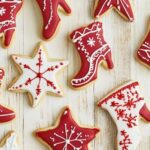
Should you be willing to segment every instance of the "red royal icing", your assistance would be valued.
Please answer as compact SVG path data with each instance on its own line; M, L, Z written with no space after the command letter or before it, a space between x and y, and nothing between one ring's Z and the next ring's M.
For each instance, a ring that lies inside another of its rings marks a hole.
M113 7L117 9L117 11L118 11L130 21L133 21L134 20L134 16L132 10L129 0L99 0L98 3L98 4L95 11L94 16L97 17L102 15L107 11Z
M2 85L3 79L5 75L5 71L4 70L0 68L0 87Z
M9 46L12 39L12 37L16 27L16 16L22 5L23 1L21 0L0 0L0 31L1 35L3 32L4 36L4 46Z
M12 110L5 107L1 105L0 106L0 123L4 123L12 120L15 118L15 114L13 110L12 112Z
M70 8L67 4L65 0L37 0L37 2L41 10L43 17L43 36L45 39L49 39L52 38L52 37L55 33L57 29L58 25L60 21L60 17L58 15L58 7L61 6L64 10L65 12L69 14L71 13L71 9Z
M113 68L113 64L111 56L111 50L109 46L105 41L103 35L102 23L98 22L95 22L85 27L80 28L72 32L71 36L70 34L72 40L76 47L81 59L81 66L80 70L77 75L76 75L72 81L72 85L75 87L81 87L91 82L97 78L97 76L98 64L102 62L102 61L106 61L109 69L111 69Z
M98 105L99 106L107 110L110 114L115 122L117 126L118 132L118 137L117 135L118 140L117 144L118 150L135 150L137 146L140 141L141 135L140 137L139 122L139 114L141 109L144 104L144 100L141 94L140 93L139 85L138 82L132 82L120 88L116 91L111 94L99 102Z
M140 114L146 121L150 122L150 111L147 106L146 104L141 108L140 113Z
M150 66L150 30L146 38L143 43L139 49L137 53L137 55L140 60L141 61L147 65Z
M60 121L57 127L51 127L48 129L43 130L39 130L36 132L36 136L44 141L48 146L54 150L88 150L88 143L95 138L96 135L99 131L99 129L93 128L85 128L81 127L76 123L72 117L71 113L69 108L66 108L63 112L61 116Z

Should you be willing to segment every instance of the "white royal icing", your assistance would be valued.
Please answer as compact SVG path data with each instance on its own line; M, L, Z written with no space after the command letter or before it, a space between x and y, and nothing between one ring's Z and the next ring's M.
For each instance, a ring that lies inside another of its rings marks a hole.
M11 90L16 90L16 91L20 90L24 90L29 92L32 95L33 103L34 108L39 102L44 93L49 92L50 92L54 93L58 95L62 95L62 92L56 80L56 73L66 66L67 64L68 66L68 61L49 61L46 55L46 53L42 45L39 46L38 49L34 58L27 58L23 57L13 56L14 61L18 64L21 69L22 69L23 73L17 81L10 89Z

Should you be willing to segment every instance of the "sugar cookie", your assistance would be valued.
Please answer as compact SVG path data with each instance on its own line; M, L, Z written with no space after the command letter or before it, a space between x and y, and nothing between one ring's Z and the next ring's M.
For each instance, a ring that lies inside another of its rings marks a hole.
M43 37L46 39L51 39L53 37L57 30L58 26L60 22L60 17L58 15L58 7L61 6L66 13L69 14L71 13L71 9L70 8L66 2L65 0L36 0L40 8L43 18Z
M6 47L8 47L10 44L12 40L13 35L16 28L16 16L19 11L21 8L23 1L24 0L0 0L0 36L3 37L3 45Z
M68 65L68 61L58 60L50 60L47 58L47 54L45 49L43 45L40 43L36 49L34 53L33 57L27 57L23 56L15 55L12 56L13 60L17 66L21 74L19 78L17 77L13 82L9 89L9 90L17 92L28 92L29 96L29 98L33 107L37 106L39 103L42 97L45 93L53 93L57 95L62 96L63 94L57 83L56 78L56 73L66 66Z
M99 131L99 129L95 128L82 127L76 123L72 116L70 109L67 107L62 113L60 117L55 125L51 127L43 129L40 129L36 131L36 137L50 148L50 149L55 150L88 150L88 144L94 139L96 135Z
M139 122L140 114L139 114L141 109L144 105L144 99L141 94L140 92L139 83L137 82L131 82L125 85L124 85L101 100L98 104L98 106L103 108L107 110L109 112L117 126L118 131L117 142L117 149L120 150L135 150L141 139L139 127Z
M76 88L80 88L88 84L97 79L97 76L98 64L102 62L106 62L109 69L112 69L113 67L112 57L111 50L109 46L105 41L103 36L103 32L102 23L98 22L94 22L87 26L83 27L80 28L72 32L70 36L72 40L76 47L81 59L81 67L79 72L78 73L71 82L72 86Z
M95 10L94 17L98 17L101 16L109 10L109 9L114 8L118 11L116 12L120 12L118 13L122 15L120 16L122 16L126 19L132 22L133 20L134 22L134 17L131 6L129 0L97 0L97 4L96 2L97 5Z

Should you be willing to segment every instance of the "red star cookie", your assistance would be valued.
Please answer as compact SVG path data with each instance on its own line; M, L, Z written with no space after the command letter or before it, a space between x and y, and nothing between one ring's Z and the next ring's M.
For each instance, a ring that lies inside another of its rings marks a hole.
M21 0L0 0L0 34L3 38L3 45L6 47L10 45L12 39L16 26L16 16L22 5L23 1Z
M71 82L72 86L76 88L79 88L84 86L88 84L97 79L97 75L98 65L99 63L106 62L109 69L112 69L113 67L112 57L111 54L111 50L109 46L105 41L103 36L103 32L102 23L98 22L94 22L87 26L83 27L80 28L72 32L70 36L72 40L76 47L81 59L81 67L79 72L78 73Z
M109 10L109 9L114 8L122 15L127 19L132 22L133 20L134 22L134 17L131 6L129 0L98 0L98 4L95 11L94 16L95 17L97 17L102 15Z
M61 6L67 14L70 14L71 13L71 9L70 8L67 4L65 0L37 0L37 2L41 10L41 12L43 16L43 37L46 39L51 39L56 32L60 21L60 17L58 15L58 7Z
M62 69L66 66L68 65L68 61L58 60L52 60L50 61L47 57L47 53L43 45L40 43L35 52L33 56L34 57L26 57L22 56L14 55L12 57L18 68L21 74L22 75L18 78L14 80L13 84L9 89L9 90L18 92L22 91L24 92L28 92L29 96L29 98L33 107L37 106L39 103L42 97L45 93L53 93L57 95L62 96L63 94L56 80L56 74Z
M135 150L141 139L139 127L140 111L145 107L144 104L144 99L141 94L140 91L139 83L137 82L131 82L125 85L124 85L113 92L111 92L111 94L107 96L98 103L98 107L99 106L105 109L109 112L116 124L118 130L117 141L117 149L120 150ZM146 111L142 110L142 117L145 117L147 113Z
M49 127L51 128L37 130L36 133L37 138L38 138L47 145L50 149L57 150L88 150L88 145L90 141L94 139L96 135L99 131L99 129L95 128L87 128L81 127L76 123L72 117L71 112L69 108L66 108L61 115L60 119L58 120L56 125L53 127Z
M150 67L150 29L149 27L149 31L143 43L137 52L137 55L140 61L145 64L149 67Z

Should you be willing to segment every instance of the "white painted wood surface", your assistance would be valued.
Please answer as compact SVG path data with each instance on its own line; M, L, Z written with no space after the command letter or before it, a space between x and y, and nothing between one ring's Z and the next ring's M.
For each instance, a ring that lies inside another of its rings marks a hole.
M115 142L116 138L116 128L111 118L107 112L98 108L95 103L112 89L117 86L131 79L139 81L142 87L142 91L147 102L150 103L150 90L149 85L150 83L149 70L135 60L134 56L136 51L140 44L143 37L147 31L148 25L148 21L150 17L150 0L131 0L135 16L135 21L131 23L125 21L113 10L105 15L101 20L103 23L105 37L112 49L115 67L112 71L105 70L101 65L99 68L99 78L95 83L80 91L73 90L70 86L70 79L79 68L80 64L80 60L72 43L67 37L68 33L82 25L91 23L93 19L92 16L94 4L94 0L70 0L69 3L72 8L72 15L67 17L60 13L62 20L59 32L52 41L45 42L45 45L49 53L49 57L68 59L70 63L68 67L58 77L65 94L66 95L62 98L50 96L46 96L38 107L34 109L30 107L26 94L18 94L7 91L6 89L11 80L18 74L10 59L10 54L21 54L30 55L33 51L36 45L41 39L40 29L42 24L40 11L35 1L36 0L24 0L24 5L17 19L17 30L15 39L13 45L7 50L0 48L0 67L4 67L6 70L6 75L4 83L4 87L1 92L3 97L0 98L2 104L5 104L13 108L16 112L17 118L12 122L0 126L0 135L1 139L9 130L14 130L18 133L21 150L46 150L47 148L38 141L36 139L32 134L34 130L40 127L46 127L53 124L62 108L68 104L71 108L73 113L81 124L86 125L95 126L101 128L101 132L97 137L90 145L90 150L116 150ZM150 136L143 139L137 149L138 150L150 150ZM150 132L150 127L146 126L147 133Z

